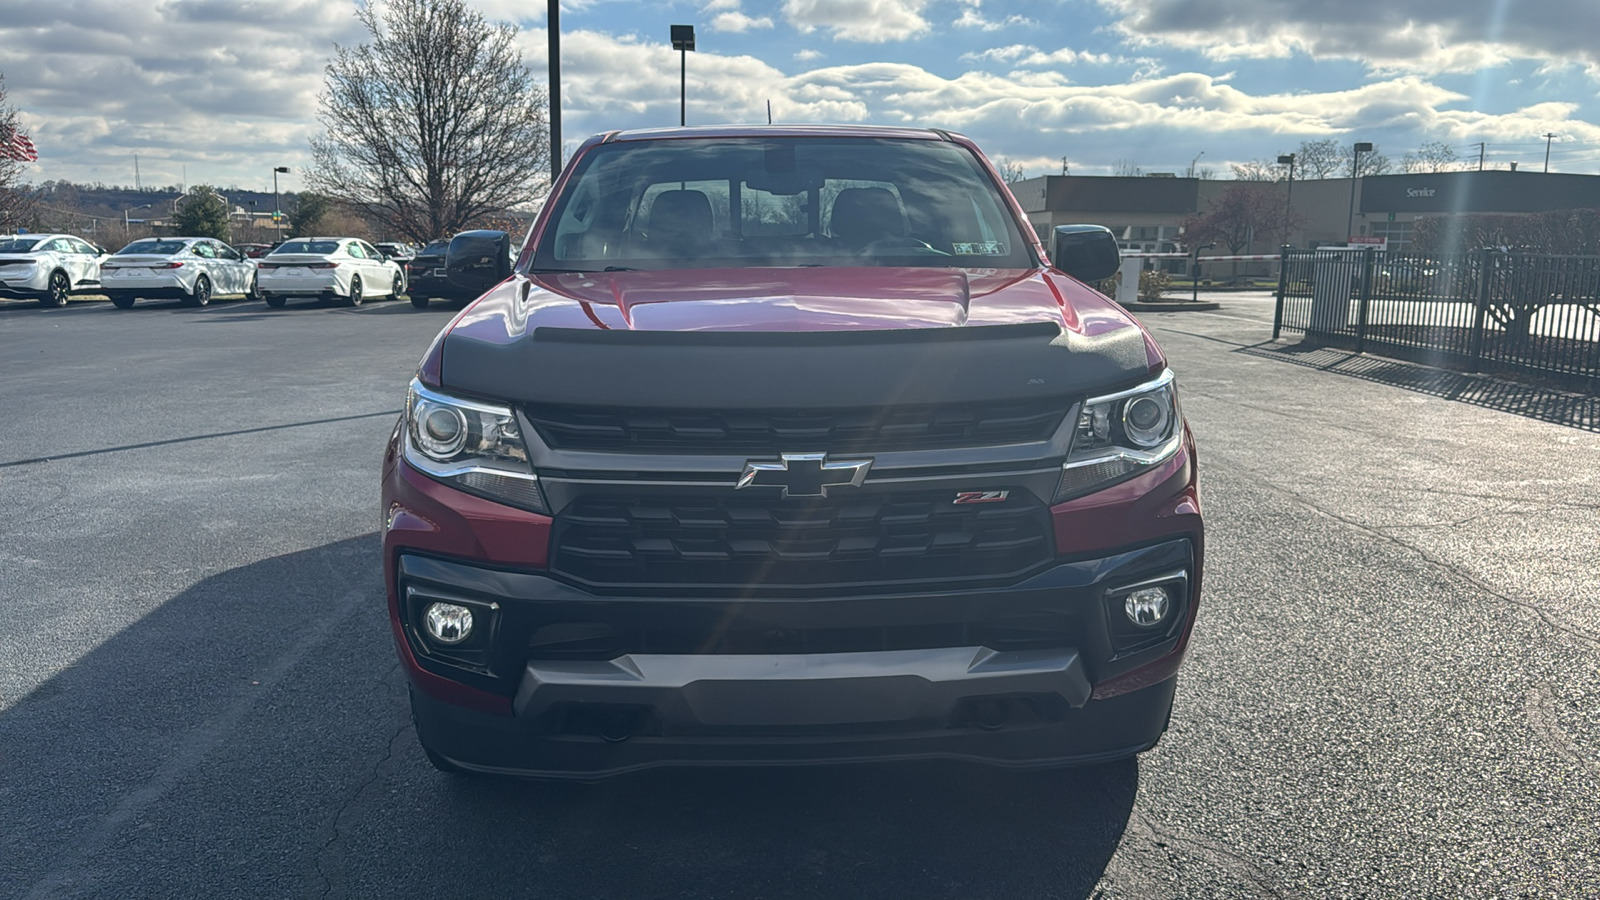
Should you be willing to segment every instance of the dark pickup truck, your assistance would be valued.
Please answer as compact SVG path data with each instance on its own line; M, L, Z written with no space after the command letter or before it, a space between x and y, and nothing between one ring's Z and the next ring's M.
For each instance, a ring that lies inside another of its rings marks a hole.
M394 638L409 679L417 736L441 770L590 780L651 766L780 764L945 758L1028 768L1093 763L1148 750L1165 731L1200 595L1203 535L1193 439L1181 415L1173 373L1149 334L1121 308L1085 285L1117 270L1117 247L1105 228L1067 225L1051 233L1053 262L993 167L967 138L941 131L888 128L770 127L644 130L593 137L578 150L512 266L503 234L457 237L447 267L459 283L493 285L440 333L421 362L383 463L383 556Z

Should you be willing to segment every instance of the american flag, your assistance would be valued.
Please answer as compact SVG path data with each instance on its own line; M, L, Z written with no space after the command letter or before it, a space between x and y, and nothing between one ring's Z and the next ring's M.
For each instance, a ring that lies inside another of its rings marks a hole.
M0 132L0 157L25 162L36 162L38 158L36 147L29 137L18 130L8 132Z

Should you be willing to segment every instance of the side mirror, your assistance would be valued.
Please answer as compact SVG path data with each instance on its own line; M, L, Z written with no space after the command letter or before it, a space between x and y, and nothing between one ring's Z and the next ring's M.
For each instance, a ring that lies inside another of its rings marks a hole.
M452 238L446 253L446 278L450 283L479 295L508 278L512 268L509 234L502 231L480 230L459 233Z
M1068 225L1055 227L1053 235L1052 262L1056 268L1086 283L1100 281L1110 277L1118 271L1121 265L1119 249L1110 230L1098 225Z

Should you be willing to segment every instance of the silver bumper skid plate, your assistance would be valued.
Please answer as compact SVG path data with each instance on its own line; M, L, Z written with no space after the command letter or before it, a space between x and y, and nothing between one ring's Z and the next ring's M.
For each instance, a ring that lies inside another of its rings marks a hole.
M944 717L961 700L991 696L1056 693L1073 707L1083 707L1092 691L1076 649L1056 649L999 652L982 646L853 653L763 655L630 654L610 661L530 661L513 704L520 717L533 718L558 703L643 705L655 708L667 721L719 726L794 726L935 720Z

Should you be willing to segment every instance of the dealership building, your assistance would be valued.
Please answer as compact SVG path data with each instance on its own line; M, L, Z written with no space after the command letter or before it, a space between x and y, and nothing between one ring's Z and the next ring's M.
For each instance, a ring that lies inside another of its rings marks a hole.
M1346 243L1347 237L1387 239L1387 249L1404 253L1411 248L1417 218L1462 213L1525 214L1571 209L1600 208L1600 176L1499 170L1375 176L1258 183L1276 193L1305 218L1304 227L1288 235L1290 244L1303 248ZM1186 251L1181 225L1191 214L1204 213L1221 194L1241 182L1156 176L1129 177L1045 176L1015 182L1010 186L1036 230L1046 240L1053 226L1069 224L1101 224L1111 229L1125 252L1165 253ZM1260 235L1244 253L1275 253L1280 243L1279 235ZM1183 272L1181 259L1172 268Z

